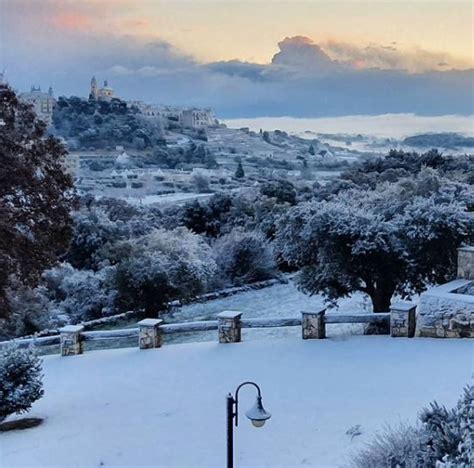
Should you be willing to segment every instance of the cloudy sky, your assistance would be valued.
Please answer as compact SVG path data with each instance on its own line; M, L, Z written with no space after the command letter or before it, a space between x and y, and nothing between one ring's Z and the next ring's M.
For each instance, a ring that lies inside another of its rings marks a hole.
M221 117L290 116L307 117L411 112L424 115L474 114L473 71L473 7L471 1L406 0L402 2L385 1L257 0L166 0L0 0L0 68L5 69L8 80L17 89L24 90L35 84L47 88L51 82L57 94L87 95L90 79L93 74L100 80L107 78L118 94L127 99L140 99L156 103L213 106Z

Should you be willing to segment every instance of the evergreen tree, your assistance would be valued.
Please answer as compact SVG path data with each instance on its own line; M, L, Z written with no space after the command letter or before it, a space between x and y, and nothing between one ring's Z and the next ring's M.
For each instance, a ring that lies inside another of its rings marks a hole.
M241 179L245 177L245 174L241 161L239 161L238 164L235 174L235 177Z

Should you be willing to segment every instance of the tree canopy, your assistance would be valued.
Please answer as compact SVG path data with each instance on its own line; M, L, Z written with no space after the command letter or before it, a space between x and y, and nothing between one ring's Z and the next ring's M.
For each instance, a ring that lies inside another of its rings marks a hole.
M370 295L375 313L388 311L393 293L403 296L421 292L428 284L445 282L453 277L455 269L456 250L462 242L472 242L474 224L473 213L469 211L473 196L472 187L443 180L431 170L424 170L415 178L402 179L394 184L382 184L373 190L352 189L341 192L328 200L314 201L299 205L291 209L281 220L277 236L277 250L283 259L300 270L297 282L301 289L310 294L321 293L334 300L357 291Z
M0 315L7 316L9 308L6 291L13 282L19 282L26 285L34 285L42 271L56 262L58 255L67 248L71 232L71 220L70 213L74 204L73 181L64 168L65 149L59 140L47 135L45 122L38 120L30 105L19 100L14 91L7 86L1 84L0 89Z

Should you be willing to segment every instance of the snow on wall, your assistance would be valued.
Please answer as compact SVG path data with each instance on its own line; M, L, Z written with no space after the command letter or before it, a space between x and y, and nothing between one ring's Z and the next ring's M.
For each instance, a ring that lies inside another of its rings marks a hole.
M462 292L469 291L474 284L474 281L463 279L458 279L437 287L433 288L424 293L420 297L419 308L417 320L417 336L448 338L465 338L469 337L474 338L474 295L458 293L458 291Z

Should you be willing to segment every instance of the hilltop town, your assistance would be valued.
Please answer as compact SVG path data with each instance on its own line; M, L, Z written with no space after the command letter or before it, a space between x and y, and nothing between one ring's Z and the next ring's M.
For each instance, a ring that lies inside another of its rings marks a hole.
M177 203L191 199L206 197L217 191L249 189L274 178L285 178L296 184L310 186L316 181L323 183L338 176L341 170L355 161L369 157L375 153L358 151L332 143L325 143L313 135L292 135L280 130L254 132L247 128L231 129L217 119L212 109L151 104L135 100L123 101L106 79L100 87L95 76L91 78L88 96L55 97L52 86L44 93L39 86L32 86L30 91L19 95L23 100L32 104L37 115L47 123L49 132L62 139L68 148L67 167L76 179L76 186L80 193L121 198L140 204ZM243 169L244 177L234 177L239 167Z

